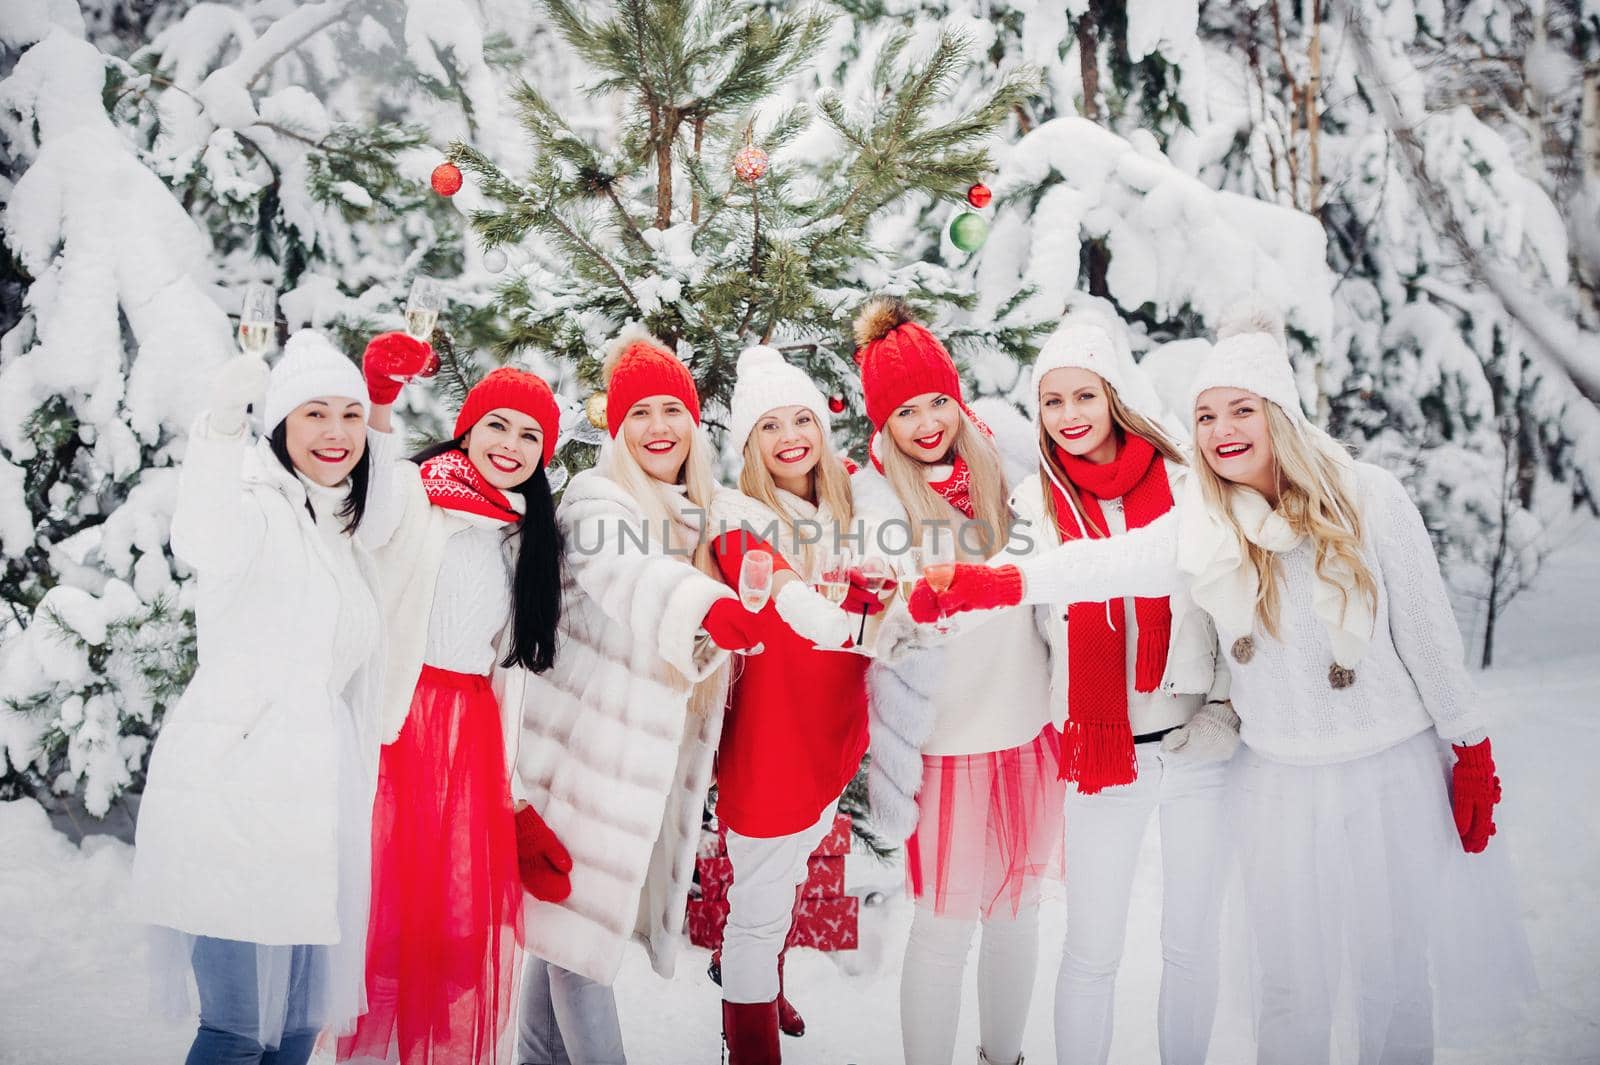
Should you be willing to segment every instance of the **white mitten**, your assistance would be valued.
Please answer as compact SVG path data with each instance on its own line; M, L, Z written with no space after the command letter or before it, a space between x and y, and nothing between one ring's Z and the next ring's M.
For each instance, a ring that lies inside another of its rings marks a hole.
M248 409L252 404L258 407L263 403L268 383L269 371L264 360L256 356L242 355L229 360L216 370L211 381L208 409L208 425L213 432L222 436L235 436L244 429Z
M796 633L819 647L839 648L855 635L858 619L851 616L799 580L790 580L778 593L774 600L775 609L782 620Z
M1206 704L1188 723L1167 734L1161 741L1163 751L1180 756L1181 760L1195 762L1214 762L1225 761L1232 757L1240 742L1239 732L1240 720L1229 702Z

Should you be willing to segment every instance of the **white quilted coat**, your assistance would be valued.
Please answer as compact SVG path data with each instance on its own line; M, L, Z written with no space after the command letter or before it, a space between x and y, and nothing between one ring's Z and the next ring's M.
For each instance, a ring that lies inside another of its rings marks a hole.
M538 810L572 854L572 895L560 905L526 900L527 949L551 963L602 983L613 982L630 935L642 939L659 974L672 975L721 723L723 698L709 700L715 711L699 715L688 708L691 693L699 682L720 683L725 654L696 632L714 600L733 596L726 586L695 569L686 556L664 551L659 523L648 522L649 549L639 543L648 526L642 510L622 487L596 469L573 477L556 512L567 544L562 615L555 666L543 675L527 675L514 789Z
M265 944L326 944L339 941L335 714L342 711L330 686L337 594L322 542L305 507L305 488L274 458L266 441L212 436L202 417L189 439L172 524L173 552L199 574L196 597L198 668L183 696L168 713L151 756L137 829L130 902L137 919L194 934ZM378 694L383 640L342 692L357 718L370 789L375 786L379 747ZM367 434L375 468L393 461L398 444L389 434ZM358 532L355 555L376 601L375 566Z

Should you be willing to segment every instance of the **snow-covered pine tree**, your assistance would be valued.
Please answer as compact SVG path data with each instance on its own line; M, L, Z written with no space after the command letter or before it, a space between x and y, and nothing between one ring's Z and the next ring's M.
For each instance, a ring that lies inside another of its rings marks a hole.
M173 6L104 5L88 20L69 4L18 0L0 23L0 166L6 180L0 291L0 539L6 559L0 585L8 610L0 622L0 794L77 791L95 815L140 778L150 737L194 666L187 572L166 549L178 461L209 370L230 355L237 285L263 279L280 288L285 329L308 323L330 328L355 347L369 331L395 320L396 300L415 271L459 272L463 262L460 216L425 191L437 150L422 147L429 127L487 138L497 122L501 88L488 61L512 53L508 38L484 39L474 23L451 17L446 0ZM509 9L504 25L531 29Z
M516 99L536 156L526 179L515 178L474 145L457 144L450 155L475 177L480 204L472 220L486 247L515 247L526 262L499 296L508 324L501 353L530 349L544 353L568 389L596 384L601 341L625 320L636 319L687 354L714 428L730 392L739 350L759 341L775 343L818 380L844 394L853 368L847 321L868 286L892 288L918 301L961 300L942 272L922 263L897 261L874 236L873 222L908 195L932 199L958 197L991 166L985 142L1028 94L1033 75L1021 66L998 71L980 98L960 110L946 106L949 89L971 62L969 41L957 34L939 35L924 52L911 53L909 33L891 34L863 64L871 76L859 101L824 89L814 106L782 99L789 85L802 76L830 33L831 19L814 9L770 13L733 0L630 0L599 16L559 0L545 0L549 17L590 72L586 86L592 94L608 94L622 114L612 137L584 137L532 84L520 87ZM563 456L582 464L581 446L569 444Z

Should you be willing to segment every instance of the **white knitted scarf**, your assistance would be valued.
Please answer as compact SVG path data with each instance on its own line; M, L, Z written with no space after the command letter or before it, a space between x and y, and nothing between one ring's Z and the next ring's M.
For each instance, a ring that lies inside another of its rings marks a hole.
M1178 566L1190 578L1192 599L1215 619L1221 631L1253 633L1259 578L1232 526L1222 516L1213 512L1203 495L1198 476L1186 478L1180 510ZM1327 574L1314 573L1313 612L1329 634L1335 664L1349 670L1356 668L1372 635L1375 605L1357 587L1349 567L1336 558L1329 563ZM1232 513L1249 542L1278 555L1296 548L1305 537L1293 531L1259 492L1238 486L1230 493Z

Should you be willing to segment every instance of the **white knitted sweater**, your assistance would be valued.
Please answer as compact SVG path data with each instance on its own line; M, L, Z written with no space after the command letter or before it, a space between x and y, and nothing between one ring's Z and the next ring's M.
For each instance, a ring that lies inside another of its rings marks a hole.
M1312 612L1313 558L1306 543L1280 555L1279 637L1217 629L1231 677L1231 699L1241 719L1241 737L1253 750L1274 760L1294 764L1338 763L1382 751L1432 726L1451 743L1472 743L1484 737L1464 661L1463 647L1433 548L1418 510L1394 475L1378 467L1358 462L1359 507L1366 527L1363 554L1379 587L1374 630L1351 687L1335 690L1327 680L1333 652L1328 634ZM1182 576L1176 563L1176 538L1181 518L1177 509L1145 527L1110 539L1072 542L1022 563L1026 602L1093 601L1117 595L1160 595ZM1248 663L1236 662L1227 650L1243 635L1253 635L1255 652Z

